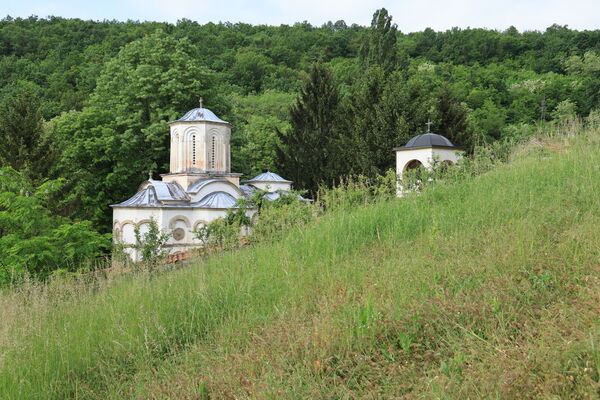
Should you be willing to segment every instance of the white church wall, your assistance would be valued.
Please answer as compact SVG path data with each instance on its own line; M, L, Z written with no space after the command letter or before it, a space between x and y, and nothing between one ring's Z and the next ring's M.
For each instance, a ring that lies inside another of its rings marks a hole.
M416 160L420 162L425 168L431 168L434 159L441 161L449 161L455 164L462 156L460 151L440 148L426 148L422 149L416 149L396 151L396 171L398 176L401 176L406 169L407 166L411 161Z
M121 243L126 244L131 244L135 243L135 235L134 233L136 224L132 221L124 221L121 227L121 235L118 239Z
M420 162L424 168L431 169L434 160L445 162L457 163L460 158L462 158L462 152L456 150L440 148L424 148L422 149L413 149L396 151L396 173L399 178L402 178L402 174L406 171L409 164L415 160ZM402 197L406 189L398 181L397 188L397 195Z
M226 216L226 210L216 209L182 208L167 208L163 210L163 217L164 225L160 228L171 235L167 244L173 248L189 246L198 246L203 243L195 237L194 230L201 225L205 225L215 220ZM176 239L172 234L176 228L182 228L185 232L184 238ZM172 249L172 252L177 251Z
M396 169L397 175L401 176L404 171L409 163L414 160L418 160L426 168L430 168L432 161L433 153L431 148L425 148L423 149L419 149L396 151Z
M115 241L119 240L124 244L128 244L132 245L136 243L134 232L133 228L141 223L144 230L148 228L148 222L153 219L156 221L159 226L162 226L162 222L160 210L152 208L125 208L115 207L113 210L113 225L121 231L120 237L114 237Z
M432 151L432 157L442 161L449 161L453 163L451 164L456 164L462 157L462 152L454 150L438 148L434 148Z

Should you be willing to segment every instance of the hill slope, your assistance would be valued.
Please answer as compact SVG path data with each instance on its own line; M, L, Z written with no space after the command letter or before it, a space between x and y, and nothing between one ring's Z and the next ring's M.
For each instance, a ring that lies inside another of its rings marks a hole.
M527 146L512 163L457 185L438 184L422 194L345 212L332 213L313 225L290 232L281 241L213 257L193 267L155 277L135 277L100 290L79 284L35 294L5 294L0 301L0 313L5 324L0 333L0 398L376 398L598 398L600 391L600 251L600 198L600 135L590 133L574 139L569 147Z

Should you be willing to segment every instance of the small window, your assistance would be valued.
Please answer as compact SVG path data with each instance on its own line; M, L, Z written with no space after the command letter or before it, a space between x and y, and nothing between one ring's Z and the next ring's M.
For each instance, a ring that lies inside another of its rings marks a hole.
M214 169L215 167L215 136L212 136L211 141L211 168Z
M192 135L192 165L196 166L196 135Z

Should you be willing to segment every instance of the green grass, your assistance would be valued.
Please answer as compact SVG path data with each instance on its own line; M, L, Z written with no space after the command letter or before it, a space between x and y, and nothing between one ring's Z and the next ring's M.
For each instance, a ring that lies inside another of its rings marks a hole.
M329 214L314 224L292 230L279 241L211 257L185 269L152 276L137 275L97 286L65 282L0 295L0 399L90 398L95 399L148 398L413 398L600 398L599 316L600 292L600 135L590 132L573 140L570 146L551 149L525 145L510 163L459 184L437 184L420 195Z

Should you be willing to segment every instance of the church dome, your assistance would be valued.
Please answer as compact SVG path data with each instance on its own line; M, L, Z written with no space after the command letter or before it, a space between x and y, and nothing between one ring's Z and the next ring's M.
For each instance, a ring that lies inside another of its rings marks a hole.
M287 180L283 178L277 174L269 171L267 171L249 180L243 182L246 183L256 183L260 182L277 183L294 183L291 181Z
M215 122L217 123L230 124L226 121L224 121L218 117L210 110L206 108L194 108L186 113L184 116L177 120L169 122L171 123L178 122Z
M414 137L409 140L406 145L399 147L395 148L395 150L412 149L426 148L433 147L442 148L459 149L463 149L462 147L456 146L448 139L441 135L433 133L424 133L426 134L421 134Z

